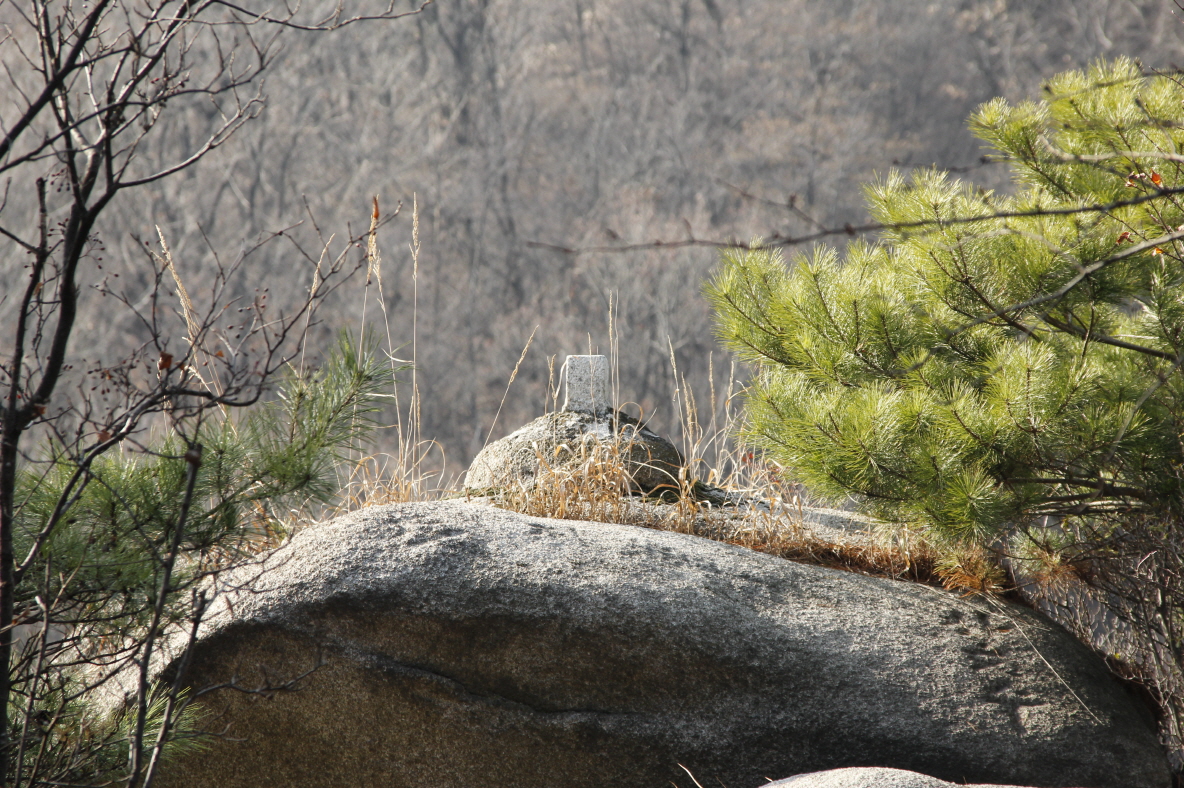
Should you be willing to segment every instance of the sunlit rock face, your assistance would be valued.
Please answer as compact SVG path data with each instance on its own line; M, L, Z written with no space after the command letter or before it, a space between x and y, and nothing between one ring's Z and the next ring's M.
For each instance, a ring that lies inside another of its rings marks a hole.
M208 728L223 734L206 751L168 764L160 784L190 788L386 786L692 787L683 765L704 785L755 788L770 779L870 763L957 782L1109 788L1163 788L1169 777L1150 714L1111 678L1099 658L1030 609L915 585L803 565L688 535L624 526L534 518L464 502L378 506L303 531L259 564L223 576L184 681L194 688L224 686L202 696Z

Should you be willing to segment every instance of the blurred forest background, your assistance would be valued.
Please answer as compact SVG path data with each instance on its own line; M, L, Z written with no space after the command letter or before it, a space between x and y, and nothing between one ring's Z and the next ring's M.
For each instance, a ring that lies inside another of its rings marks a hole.
M439 0L420 15L392 23L353 26L329 35L281 34L259 117L198 166L154 185L126 192L103 218L104 276L117 274L132 304L151 288L150 264L142 246L161 227L194 300L212 289L217 265L277 229L316 247L316 228L341 238L366 231L375 194L387 214L401 201L404 212L380 231L383 304L361 276L333 297L308 347L330 349L337 331L370 322L410 359L413 334L412 194L420 208L416 347L423 436L439 440L453 472L463 469L485 440L515 364L535 326L538 332L493 431L494 439L544 412L549 357L610 349L608 304L613 303L621 399L637 403L659 431L678 439L671 352L702 410L729 377L729 362L716 343L701 286L718 256L708 245L569 254L546 245L582 250L663 241L748 239L756 235L795 235L866 220L860 184L893 167L954 167L989 188L1006 174L980 162L983 153L964 127L975 105L999 94L1013 100L1036 95L1044 78L1103 56L1133 55L1151 69L1184 65L1184 14L1169 0ZM268 287L274 309L304 299L314 266L281 237L255 252L238 288ZM85 299L73 350L91 359L124 354L144 329L108 301ZM167 145L142 151L146 164L169 161L219 118L197 105L165 117ZM23 254L1 246L0 277L7 288L19 281ZM395 438L379 435L377 450Z

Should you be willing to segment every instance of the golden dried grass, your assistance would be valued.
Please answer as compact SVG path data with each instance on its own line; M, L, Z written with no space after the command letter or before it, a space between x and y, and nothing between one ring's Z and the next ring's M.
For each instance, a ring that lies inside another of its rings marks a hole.
M705 484L683 477L672 481L662 496L641 496L629 493L634 487L626 463L628 445L589 443L581 444L575 457L567 456L560 463L539 455L539 471L531 481L518 484L492 497L494 505L531 516L623 524L694 535L803 563L886 578L931 584L951 584L964 591L972 588L939 575L937 554L924 540L885 536L837 540L820 536L805 525L800 491L774 481L776 473L765 473L766 487L754 490L750 484L744 495L736 495L734 504L720 506L703 499Z

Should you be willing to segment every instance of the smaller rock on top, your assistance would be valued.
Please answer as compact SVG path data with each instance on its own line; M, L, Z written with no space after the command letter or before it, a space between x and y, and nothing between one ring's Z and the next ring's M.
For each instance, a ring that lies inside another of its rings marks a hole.
M562 410L542 416L507 436L486 446L473 461L466 475L465 489L481 492L533 487L544 470L558 471L562 474L579 474L593 466L597 469L606 464L618 464L633 491L646 493L679 488L683 457L671 442L647 429L641 422L614 409L610 396L607 358L602 355L568 355L564 365L565 402Z
M608 361L604 355L568 355L564 365L564 382L566 390L566 397L563 410L597 415L608 411L612 406L609 390Z
M638 492L649 493L666 489L678 489L683 457L670 441L654 433L628 415L610 409L595 413L565 410L547 414L525 425L513 433L486 446L474 459L467 472L465 487L472 491L492 491L533 487L545 470L562 473L581 473L590 462L599 462L595 453L598 449L613 458L628 477L629 486Z

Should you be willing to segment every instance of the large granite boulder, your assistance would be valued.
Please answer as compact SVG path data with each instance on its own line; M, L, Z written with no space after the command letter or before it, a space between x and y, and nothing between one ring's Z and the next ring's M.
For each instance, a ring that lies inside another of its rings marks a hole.
M602 463L611 456L628 476L628 485L638 492L651 492L665 489L677 491L683 459L674 445L626 414L612 410L595 413L563 410L550 413L536 419L507 436L487 445L474 459L466 474L465 487L470 490L489 491L533 485L542 470L549 469L559 472L586 472L586 465Z
M1013 786L978 784L955 784L914 772L889 768L871 767L849 767L841 769L805 774L767 784L762 788L1018 788Z
M1150 714L1113 680L1099 659L1038 613L994 600L964 598L932 588L802 565L692 536L633 527L532 518L476 504L448 503L377 506L304 531L255 566L229 573L203 627L185 683L196 688L232 684L201 696L211 729L226 733L206 751L169 764L159 785L189 788L510 787L692 788L683 765L704 785L756 788L772 778L849 766L877 765L914 770L946 780L1103 788L1163 788L1169 775ZM270 691L307 672L292 690Z

